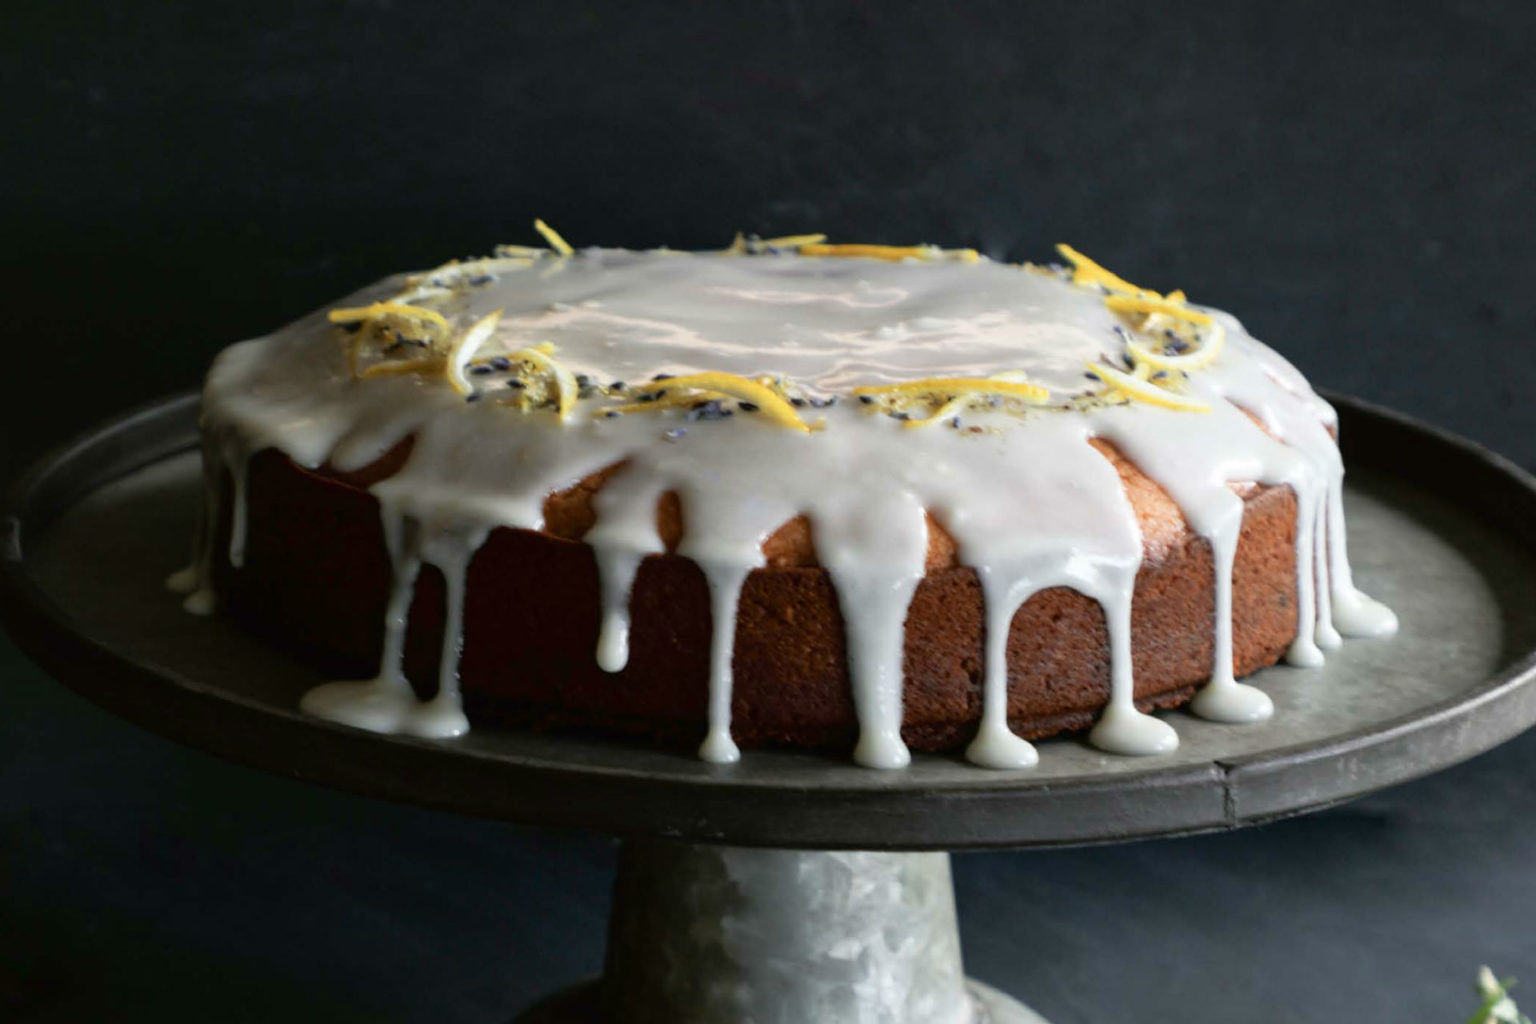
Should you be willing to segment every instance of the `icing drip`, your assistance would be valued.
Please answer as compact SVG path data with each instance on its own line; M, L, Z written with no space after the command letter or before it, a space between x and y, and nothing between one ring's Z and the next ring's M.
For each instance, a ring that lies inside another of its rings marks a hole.
M765 564L763 543L786 522L805 515L840 602L860 737L853 757L871 767L902 767L904 623L928 556L927 514L940 520L980 579L984 603L981 725L966 755L989 768L1028 768L1038 753L1008 728L1008 639L1019 608L1042 589L1067 586L1100 603L1109 637L1110 697L1089 741L1109 751L1153 755L1178 745L1172 727L1135 709L1130 608L1145 541L1116 468L1089 444L1096 437L1112 443L1168 494L1211 549L1214 568L1211 677L1191 708L1216 721L1258 721L1273 710L1266 694L1233 678L1232 572L1244 510L1233 483L1288 485L1296 495L1297 632L1288 660L1316 665L1342 633L1381 636L1397 627L1392 613L1354 588L1347 560L1335 415L1294 369L1225 314L1138 290L1096 267L1091 282L1116 290L1118 315L1099 290L969 257L903 264L895 249L864 260L589 250L553 258L522 254L443 269L410 285L410 302L438 302L434 310L399 312L406 281L394 278L351 298L341 318L359 331L372 303L395 296L393 323L431 327L408 360L353 379L360 340L380 337L372 324L339 345L322 313L220 354L205 388L205 508L194 565L167 582L191 594L187 607L211 610L217 491L224 472L233 480L229 563L244 564L248 456L272 446L302 467L359 470L409 437L412 450L397 473L375 484L394 574L377 678L321 685L303 698L304 711L368 729L441 737L465 731L457 680L468 563L492 528L542 529L545 498L602 473L585 542L594 553L602 605L595 659L609 673L629 663L629 596L642 559L665 550L656 519L660 497L676 492L685 525L677 553L698 564L708 585L713 625L704 759L727 763L740 757L730 729L735 614L747 576ZM406 620L422 564L442 570L447 601L437 696L418 702L401 666ZM1166 317L1204 333L1194 354L1132 345L1120 315ZM1112 365L1123 348L1133 357L1130 371Z
M207 617L216 610L217 602L212 583L212 571L215 541L214 533L218 519L218 498L222 472L226 462L220 447L218 430L204 420L203 424L202 461L203 490L195 529L193 558L189 565L171 574L165 581L166 588L185 596L182 607L190 614Z
M736 566L701 563L710 590L712 625L710 658L711 672L707 713L708 719L706 736L699 749L699 757L706 761L721 764L734 763L740 759L740 752L731 735L731 723L733 687L732 662L736 616L741 586L747 575L746 571Z
M599 637L595 654L598 665L606 672L615 673L622 671L628 663L630 624L628 606L630 592L642 557L639 553L595 546L598 563L602 605Z
M641 561L648 554L664 551L656 526L657 507L665 486L659 481L641 474L620 471L595 495L594 506L598 521L583 539L594 551L598 570L602 605L596 657L600 668L616 674L627 665L629 650L629 596Z
M1095 746L1108 752L1137 756L1148 756L1175 750L1178 746L1178 735L1166 722L1139 711L1134 706L1130 629L1131 619L1130 591L1133 582L1116 594L1099 595L1109 631L1111 654L1111 697L1098 722L1089 733L1089 740Z
M314 716L372 731L438 738L460 735L468 730L468 722L462 711L458 683L458 660L462 645L462 614L468 562L484 537L483 530L457 536L448 531L431 535L420 522L401 515L387 503L380 503L384 529L393 571L391 590L384 621L384 636L378 674L372 680L331 682L311 689L301 700L300 709ZM404 645L409 613L421 567L430 559L442 572L445 582L446 606L438 693L426 701L419 701L404 671Z
M867 767L889 769L907 766L911 756L902 739L904 626L910 601L923 574L928 539L922 502L908 489L877 506L852 503L818 509L815 520L816 539L836 591L845 626L848 668L860 730L853 760ZM873 484L869 480L850 481L855 492Z
M1029 768L1038 762L1038 752L1032 744L1014 734L1009 728L1007 710L1008 669L1007 662L1007 643L1013 618L1027 598L1011 592L998 573L987 567L977 569L982 582L985 612L985 650L983 668L983 701L982 716L976 736L966 749L966 758L975 764L994 769Z
M1329 554L1329 577L1332 583L1334 624L1343 635L1355 637L1378 637L1393 635L1398 630L1398 621L1392 610L1354 587L1346 550L1346 536L1343 510L1342 477L1330 492L1328 504Z

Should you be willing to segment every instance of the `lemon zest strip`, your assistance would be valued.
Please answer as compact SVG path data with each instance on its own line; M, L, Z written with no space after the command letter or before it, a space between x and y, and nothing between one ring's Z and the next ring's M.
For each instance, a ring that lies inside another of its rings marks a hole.
M573 374L550 357L548 352L554 349L548 342L538 346L522 349L510 354L508 358L512 360L525 360L532 363L539 369L549 374L555 383L558 415L562 419L566 418L578 395L579 387Z
M811 428L801 420L790 403L769 388L743 377L723 372L702 372L667 379L658 383L669 391L673 388L685 388L720 392L726 395L755 404L767 418L780 425L803 432L810 432Z
M1162 298L1158 293L1135 285L1116 275L1068 245L1063 243L1056 246L1056 251L1074 266L1073 283L1080 285L1101 284L1112 291L1151 298Z
M445 370L448 380L459 393L467 394L474 390L464 371L478 350L492 335L504 311L498 309L478 319L456 339L450 351Z
M1193 352L1173 355L1160 353L1134 339L1127 340L1127 346L1139 366L1147 366L1162 370L1176 370L1188 372L1205 368L1213 362L1223 348L1226 332L1220 323L1213 323L1201 347Z
M1168 300L1143 296L1116 295L1105 296L1104 302L1107 307L1116 313L1132 313L1161 314L1176 319L1203 326L1213 323L1211 315Z
M328 322L335 324L347 324L364 322L391 315L423 320L446 331L449 327L449 323L441 313L428 308L390 301L381 301L362 307L355 307L332 309L327 314Z
M711 401L717 401L732 397L721 392L707 391L693 391L685 393L667 393L649 401L628 403L596 410L594 416L605 417L611 414L624 414L653 411L684 406L692 406ZM660 385L670 382L656 382Z
M869 385L852 389L853 395L911 395L936 394L954 397L960 395L976 396L995 395L1019 398L1033 402L1049 399L1050 392L1042 386L1019 381L984 378L927 378L890 385Z
M908 420L903 423L903 429L918 429L942 422L955 416L963 410L970 399L975 396L968 394L962 394L951 398L930 415L926 417Z
M811 233L776 237L762 241L761 245L765 247L786 248L797 248L809 245L816 245L826 241L827 235L823 233Z
M562 256L569 256L573 254L574 250L565 239L541 219L535 219L534 224L535 229L546 239L552 249Z
M406 375L435 373L443 370L444 360L438 356L404 360L392 360L373 364L362 371L360 375L364 379Z
M1167 391L1133 375L1094 361L1087 361L1088 368L1110 387L1129 398L1176 411L1199 412L1210 413L1212 408L1204 402Z
M778 425L808 433L813 429L799 418L793 406L769 388L747 378L725 372L701 372L693 374L667 378L635 390L657 392L661 395L654 401L633 404L643 408L649 408L667 400L676 388L694 391L717 392L755 405L764 416ZM631 407L620 406L605 411L638 411ZM705 400L693 394L690 399Z
M929 259L936 250L926 246L898 246L871 244L833 244L813 243L800 246L798 250L800 255L814 257L873 258L896 262L910 258Z

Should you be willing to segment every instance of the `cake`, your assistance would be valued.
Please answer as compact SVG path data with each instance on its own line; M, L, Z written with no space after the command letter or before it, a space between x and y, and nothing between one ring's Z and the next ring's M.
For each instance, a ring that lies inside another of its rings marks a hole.
M367 729L447 738L476 727L596 730L695 745L707 761L734 762L742 745L850 749L860 765L900 768L913 750L961 749L979 766L1020 769L1036 762L1033 739L1080 729L1104 751L1146 755L1174 750L1178 733L1152 711L1184 704L1206 719L1245 724L1270 717L1271 698L1238 678L1279 660L1313 666L1345 635L1379 636L1396 630L1393 613L1354 588L1347 556L1335 414L1292 366L1222 311L1131 284L1065 245L1059 266L1005 265L968 250L827 243L822 236L738 240L721 252L575 250L539 221L549 247L500 246L493 256L388 279L270 335L226 348L211 367L203 393L204 505L193 564L171 578L192 611L220 611L336 676L303 696L305 712Z

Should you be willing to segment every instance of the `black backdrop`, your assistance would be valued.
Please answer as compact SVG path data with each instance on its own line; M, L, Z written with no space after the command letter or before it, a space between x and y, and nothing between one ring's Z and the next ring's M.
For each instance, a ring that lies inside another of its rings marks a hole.
M389 271L526 240L539 214L578 244L720 246L736 231L829 231L836 239L976 245L997 258L1044 258L1065 239L1131 278L1230 308L1319 382L1415 413L1536 465L1536 202L1536 17L1525 3L813 3L302 3L239 4L8 4L0 31L0 322L9 343L0 370L0 477L69 432L141 400L195 384L212 353ZM240 992L252 1020L289 1009L337 1019L493 1019L548 981L594 967L606 848L594 841L468 823L300 789L164 748L55 691L5 646L0 692L0 949L0 1013L48 1021L130 1004L185 1019L205 997ZM1536 745L1522 742L1462 770L1329 815L1245 835L1088 853L962 860L961 895L980 913L969 956L984 977L1028 989L1060 1019L1453 1019L1470 968L1488 956L1536 977L1535 887L1517 870L1536 844L1508 821L1536 809L1525 775ZM1200 871L1204 895L1110 913L1130 876L1167 886ZM1015 929L997 915L1042 907L1090 922ZM1298 855L1322 846L1345 879L1323 882L1294 867ZM471 896L421 865L441 857L490 895Z

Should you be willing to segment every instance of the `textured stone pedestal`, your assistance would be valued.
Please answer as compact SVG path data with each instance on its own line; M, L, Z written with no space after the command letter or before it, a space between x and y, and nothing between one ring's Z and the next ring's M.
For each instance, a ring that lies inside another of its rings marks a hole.
M704 846L658 840L625 843L618 872L604 977L546 1000L517 1019L519 1024L918 1024L1044 1024L1039 1017L1010 998L964 978L947 853L812 852Z

